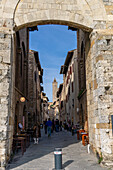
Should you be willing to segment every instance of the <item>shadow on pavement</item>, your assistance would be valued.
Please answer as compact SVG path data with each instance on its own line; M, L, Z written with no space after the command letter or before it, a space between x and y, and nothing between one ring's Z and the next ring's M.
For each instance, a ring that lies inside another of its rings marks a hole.
M64 168L71 164L71 163L75 161L73 160L69 160L65 162L62 166Z
M54 132L50 138L46 137L48 136L44 134L44 130L43 132L42 130L43 134L40 140L38 145L34 145L32 142L31 144L22 157L21 152L15 154L12 160L13 161L9 163L7 168L6 169L6 170L10 170L19 166L27 163L33 160L38 159L46 155L50 154L54 155L54 149L57 148L62 148L62 149L70 145L80 142L76 139L76 135L74 136L69 132L65 131L57 132L59 133ZM72 163L73 161L74 160L70 160L66 162L65 162L63 166L64 167L65 167Z

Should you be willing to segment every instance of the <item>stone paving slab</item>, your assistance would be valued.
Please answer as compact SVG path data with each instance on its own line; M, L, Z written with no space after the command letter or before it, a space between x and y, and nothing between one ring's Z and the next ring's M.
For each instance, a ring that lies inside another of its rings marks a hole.
M42 136L39 142L39 144L34 145L32 142L30 146L23 155L23 157L20 152L14 156L13 160L9 165L7 169L8 170L52 170L54 167L54 148L59 147L57 148L62 148L63 154L63 168L65 168L65 170L107 170L107 168L104 168L99 165L98 162L97 158L92 154L88 154L87 151L87 146L83 146L81 142L82 141L77 141L76 136L72 136L70 132L64 131L58 133L54 132L51 137L52 138L48 138L42 131Z

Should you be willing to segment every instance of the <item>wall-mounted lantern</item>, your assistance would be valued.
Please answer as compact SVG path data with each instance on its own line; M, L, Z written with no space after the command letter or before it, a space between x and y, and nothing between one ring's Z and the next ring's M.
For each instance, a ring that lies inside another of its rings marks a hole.
M25 97L21 97L20 100L22 103L25 102Z

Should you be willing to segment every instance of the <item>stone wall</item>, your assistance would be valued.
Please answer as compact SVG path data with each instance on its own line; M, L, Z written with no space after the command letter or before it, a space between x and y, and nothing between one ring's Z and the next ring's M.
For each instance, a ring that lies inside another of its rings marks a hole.
M12 108L11 105L11 96L12 98L11 89L12 91L11 86L13 86L12 80L11 65L11 60L10 56L12 45L12 36L11 34L7 34L3 32L0 32L0 121L0 141L1 145L0 150L0 155L1 161L0 159L1 164L5 165L7 157L10 153L8 152L8 148L9 150L11 144L9 142L9 138L11 138L12 131L13 116L11 113ZM10 131L11 133L9 136ZM10 94L9 92L10 90Z
M93 32L91 35L91 48L89 52L89 57L87 60L87 65L86 63L87 71L87 88L88 86L87 93L88 108L89 128L90 130L89 137L91 145L100 153L102 152L105 161L106 160L111 160L113 156L112 149L112 141L113 137L112 136L111 121L111 117L113 109L113 104L112 106L113 98L113 72L112 74L113 69L112 62L113 52L112 48L113 38L113 31L109 32L106 30L107 31L103 31ZM92 68L90 67L88 66L92 66Z

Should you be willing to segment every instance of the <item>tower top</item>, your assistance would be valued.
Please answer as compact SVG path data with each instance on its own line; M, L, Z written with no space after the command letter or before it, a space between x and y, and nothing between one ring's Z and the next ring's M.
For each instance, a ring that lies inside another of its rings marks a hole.
M56 79L55 77L53 83L56 82L57 82Z

